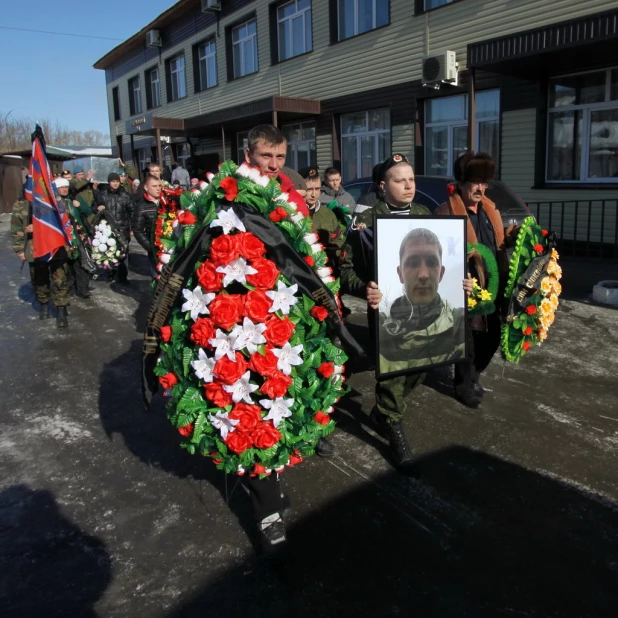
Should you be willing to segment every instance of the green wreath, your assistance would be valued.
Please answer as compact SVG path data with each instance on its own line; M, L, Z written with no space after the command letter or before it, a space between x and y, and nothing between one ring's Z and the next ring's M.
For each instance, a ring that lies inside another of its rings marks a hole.
M477 243L467 243L467 252L470 253L473 249L480 255L484 263L485 269L487 276L487 286L484 290L474 279L474 288L472 293L468 299L468 317L475 317L490 314L495 311L495 299L497 298L499 283L499 278L497 262L491 250L483 244Z

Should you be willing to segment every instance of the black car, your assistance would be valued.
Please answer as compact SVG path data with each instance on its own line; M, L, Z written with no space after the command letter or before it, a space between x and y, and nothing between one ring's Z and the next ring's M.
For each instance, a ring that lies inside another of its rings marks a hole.
M505 183L499 180L493 180L489 185L486 191L487 197L494 202L501 214L505 228L511 225L520 225L525 218L532 215L531 211L519 196ZM426 206L433 214L437 207L448 199L449 192L448 187L456 182L453 178L420 175L416 177L416 191L414 202ZM373 186L372 179L368 177L354 180L344 185L345 190L358 202L359 198L370 191Z

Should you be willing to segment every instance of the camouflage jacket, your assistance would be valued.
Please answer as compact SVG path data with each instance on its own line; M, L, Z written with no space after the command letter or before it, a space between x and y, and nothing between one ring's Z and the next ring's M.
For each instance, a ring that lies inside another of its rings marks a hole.
M334 212L326 206L321 206L317 210L310 209L310 213L312 220L312 230L319 237L319 242L323 244L328 257L335 272L338 273L339 262L342 248L344 244L345 238L338 220Z
M88 180L84 180L80 181L74 178L70 182L70 195L73 199L77 199L79 195L84 199L85 203L89 205L93 205L94 195L93 187Z
M352 228L349 233L342 251L341 269L341 291L364 299L367 283L375 281L373 247L373 226L374 214L389 215L391 212L386 202L379 200L375 206L364 211L355 217ZM412 202L409 216L423 215L428 216L432 213L424 206Z
M34 262L32 243L32 233L26 233L25 229L32 221L32 207L29 201L25 199L20 199L15 202L11 216L11 229L12 245L13 251L17 254L24 253L28 262Z

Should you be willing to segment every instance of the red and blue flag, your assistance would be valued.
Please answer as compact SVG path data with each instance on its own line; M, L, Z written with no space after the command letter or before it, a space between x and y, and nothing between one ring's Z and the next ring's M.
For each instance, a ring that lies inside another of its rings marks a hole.
M33 258L41 258L47 261L51 260L60 248L70 245L69 231L71 226L71 222L62 202L58 197L57 189L52 181L51 173L45 150L45 141L41 127L37 124L35 131L32 135L32 154L30 164L30 177L27 182L26 197L32 202L33 224Z

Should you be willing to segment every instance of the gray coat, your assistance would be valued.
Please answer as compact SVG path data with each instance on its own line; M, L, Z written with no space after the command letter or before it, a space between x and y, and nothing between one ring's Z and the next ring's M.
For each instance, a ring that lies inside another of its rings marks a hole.
M323 183L321 188L320 201L323 204L327 204L335 199L340 205L349 207L351 213L354 209L355 201L353 197L341 187L338 191L335 191L327 185Z

